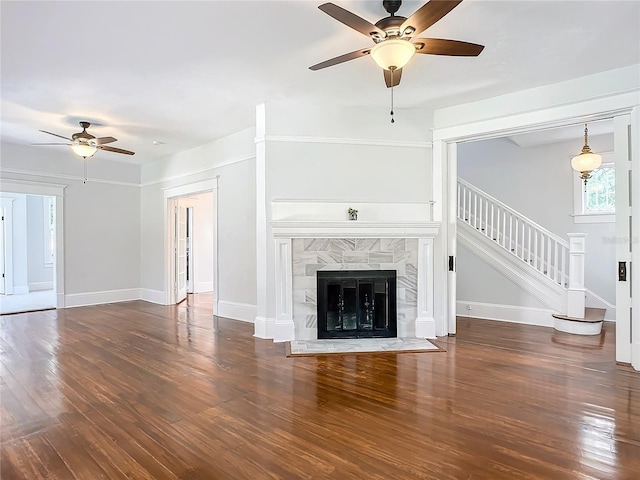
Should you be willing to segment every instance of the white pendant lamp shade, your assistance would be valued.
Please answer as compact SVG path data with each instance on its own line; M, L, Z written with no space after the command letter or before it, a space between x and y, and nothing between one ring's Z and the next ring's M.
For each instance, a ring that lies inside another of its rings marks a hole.
M599 155L592 152L588 144L588 131L587 126L585 123L584 140L584 145L580 154L572 158L571 163L572 169L580 174L580 178L586 183L591 176L591 172L599 168L602 162L602 157Z
M572 158L571 163L572 168L577 172L590 172L600 167L602 160L600 155L592 153L582 153Z
M97 150L96 146L86 143L74 143L71 147L74 152L79 156L85 158L93 156Z
M409 41L402 39L388 39L376 44L371 50L370 55L379 66L386 70L394 70L402 68L406 65L416 52L416 47Z

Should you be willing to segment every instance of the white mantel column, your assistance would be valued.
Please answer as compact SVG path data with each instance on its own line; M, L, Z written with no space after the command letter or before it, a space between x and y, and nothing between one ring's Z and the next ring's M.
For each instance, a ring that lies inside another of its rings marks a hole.
M292 272L292 238L277 238L275 241L276 248L275 255L275 269L276 277L275 282L276 304L276 315L273 333L274 342L278 342L291 341L295 339L295 328L293 319Z
M418 238L418 267L417 290L417 316L415 326L415 335L419 338L436 338L436 326L434 316L434 238Z
M584 283L585 269L585 261L586 233L568 233L569 241L569 281L567 303L567 316L574 318L584 318L585 314L585 287Z

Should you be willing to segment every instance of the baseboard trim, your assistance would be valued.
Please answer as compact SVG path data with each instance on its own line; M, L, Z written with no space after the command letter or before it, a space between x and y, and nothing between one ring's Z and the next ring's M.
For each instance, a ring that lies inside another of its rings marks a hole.
M166 305L166 296L164 291L152 290L153 289L140 288L140 299L148 302L162 305Z
M436 339L436 328L435 319L431 317L418 317L415 322L415 336L418 338L427 338Z
M631 344L631 364L633 368L637 371L640 371L640 342L636 342Z
M274 343L278 342L282 342L291 341L295 339L295 327L294 323L292 319L288 320L282 321L275 321L273 327L273 339Z
M456 302L457 315L483 319L525 324L549 327L553 327L554 323L552 315L554 311L540 308L516 306L505 305L474 302L460 300ZM472 309L467 309L468 305Z
M274 318L269 318L261 316L256 316L254 322L254 337L264 339L273 339L273 332L274 328L275 320Z
M124 289L107 291L91 292L72 294L65 295L65 307L69 308L76 307L112 303L116 303L128 301L137 300L141 298L141 291L137 288L131 289Z
M586 297L586 307L605 308L606 310L605 317L605 321L616 322L616 306L610 303L589 289L585 289Z
M250 323L255 323L257 311L257 306L249 304L218 300L218 316L242 321Z
M33 282L28 284L28 286L29 292L47 290L52 290L54 285L53 286L53 281L49 281L45 282Z

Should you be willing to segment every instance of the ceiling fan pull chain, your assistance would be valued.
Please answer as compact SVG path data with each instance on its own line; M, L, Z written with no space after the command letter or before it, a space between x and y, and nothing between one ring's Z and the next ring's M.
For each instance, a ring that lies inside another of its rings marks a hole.
M392 84L391 91L391 109L390 113L391 117L391 123L395 123L394 116L394 92L393 81L393 77L394 69L390 70L391 78L391 86Z
M86 157L83 157L84 169L84 175L83 184L86 184L87 182L87 161Z

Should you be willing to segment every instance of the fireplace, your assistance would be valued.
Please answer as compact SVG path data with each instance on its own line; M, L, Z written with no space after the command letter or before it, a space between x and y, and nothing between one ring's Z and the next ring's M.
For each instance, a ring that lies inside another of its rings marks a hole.
M356 271L317 271L317 335L319 339L337 338L397 337L396 270L358 270Z

